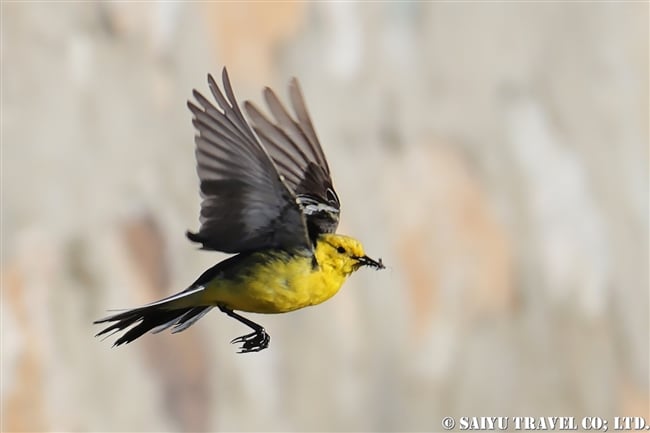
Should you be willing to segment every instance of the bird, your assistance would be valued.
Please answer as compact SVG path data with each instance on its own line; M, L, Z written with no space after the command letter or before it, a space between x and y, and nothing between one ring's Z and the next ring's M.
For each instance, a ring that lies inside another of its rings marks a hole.
M361 242L352 237L336 233L340 217L340 202L332 181L329 167L308 112L298 80L294 78L288 83L292 115L272 89L266 87L262 93L273 118L269 117L248 100L243 105L249 120L245 118L233 91L226 67L222 71L222 91L212 75L208 73L208 86L217 105L195 89L187 105L193 117L192 122L196 130L195 151L201 201L198 231L185 233L190 241L200 244L200 249L234 254L208 269L183 291L143 306L118 312L93 322L108 325L95 335L107 337L116 333L124 332L113 344L119 346L131 342L149 332L156 333L169 329L173 334L186 330L215 307L250 328L252 332L233 339L240 353L257 352L269 347L270 336L264 327L243 316L239 312L270 314L285 313L324 302L336 294L349 276L362 267L385 269L383 261L368 257Z

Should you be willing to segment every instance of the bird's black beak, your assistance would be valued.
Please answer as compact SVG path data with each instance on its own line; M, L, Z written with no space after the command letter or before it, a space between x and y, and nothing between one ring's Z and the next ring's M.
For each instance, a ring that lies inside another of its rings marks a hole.
M377 261L376 261L365 255L363 256L357 258L357 259L360 266L367 266L372 267L376 269L384 269L385 267L383 263L381 258Z

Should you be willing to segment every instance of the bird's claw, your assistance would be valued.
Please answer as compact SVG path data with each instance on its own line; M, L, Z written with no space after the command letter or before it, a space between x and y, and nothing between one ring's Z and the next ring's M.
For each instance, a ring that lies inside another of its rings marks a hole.
M263 328L252 333L241 336L236 338L231 341L231 344L237 344L242 343L242 344L238 353L242 353L257 352L262 350L268 347L270 340L270 336Z

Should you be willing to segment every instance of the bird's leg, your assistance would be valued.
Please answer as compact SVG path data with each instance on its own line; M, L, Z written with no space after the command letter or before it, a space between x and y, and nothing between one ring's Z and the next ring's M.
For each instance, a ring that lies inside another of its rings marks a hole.
M239 321L254 330L254 332L234 339L230 342L233 344L243 343L242 344L238 353L244 353L260 351L268 347L270 340L270 336L262 326L244 317L225 307L219 306L220 310L229 316Z

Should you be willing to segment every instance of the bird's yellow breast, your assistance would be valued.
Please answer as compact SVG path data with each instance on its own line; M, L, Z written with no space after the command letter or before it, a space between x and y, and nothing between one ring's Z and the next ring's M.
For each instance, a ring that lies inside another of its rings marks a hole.
M203 301L210 304L222 305L230 309L258 313L282 313L321 303L335 295L349 274L340 272L329 266L320 266L311 255L292 254L282 251L266 251L252 254L241 262L232 272L218 276L209 283L202 295Z

